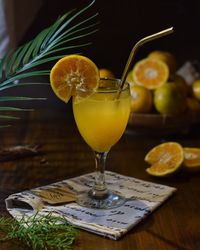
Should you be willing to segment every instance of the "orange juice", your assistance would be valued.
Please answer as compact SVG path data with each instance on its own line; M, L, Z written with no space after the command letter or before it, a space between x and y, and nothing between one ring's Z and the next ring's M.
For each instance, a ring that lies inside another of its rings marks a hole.
M125 130L128 120L130 112L130 96L129 89L125 91L123 90L117 99L117 90L114 88L105 89L100 87L97 91L90 96L85 98L73 98L73 111L76 123L80 133L86 142L94 151L99 152L108 152L113 145L120 139L122 135Z

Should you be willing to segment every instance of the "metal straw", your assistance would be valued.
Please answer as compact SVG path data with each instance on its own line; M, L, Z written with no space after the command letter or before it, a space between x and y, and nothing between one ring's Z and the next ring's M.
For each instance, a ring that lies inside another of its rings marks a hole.
M144 44L155 39L165 36L174 32L173 27L169 27L171 28L166 29L143 38L136 43L133 48L130 54L124 70L123 73L121 80L121 83L119 91L119 96L122 90L127 77L128 73L130 69L131 64L138 49Z

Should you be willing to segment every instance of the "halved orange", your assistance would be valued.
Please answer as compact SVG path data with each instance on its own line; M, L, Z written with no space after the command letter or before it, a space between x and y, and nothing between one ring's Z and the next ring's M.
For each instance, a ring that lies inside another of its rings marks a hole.
M182 147L179 143L175 142L166 142L161 144L160 144L149 151L145 157L145 161L151 165L150 167L146 169L147 173L154 176L160 176L160 177L169 175L173 173L179 169L180 168L184 158L183 148Z
M200 148L186 147L182 148L184 149L184 159L183 164L186 169L190 171L193 171L200 170Z
M50 74L50 83L53 90L57 97L63 101L67 103L71 96L78 95L83 96L87 96L94 92L98 86L99 82L99 71L95 63L88 58L84 56L74 54L64 57L56 62L56 63L52 68Z
M176 72L177 66L177 61L174 55L171 53L167 51L157 50L150 52L148 56L148 58L159 60L160 60L164 62L168 65L170 73L173 74Z
M141 60L136 63L133 69L133 79L136 84L143 86L149 89L155 89L161 86L168 80L169 74L169 69L166 63L163 62L159 60L149 59L151 58L146 58Z

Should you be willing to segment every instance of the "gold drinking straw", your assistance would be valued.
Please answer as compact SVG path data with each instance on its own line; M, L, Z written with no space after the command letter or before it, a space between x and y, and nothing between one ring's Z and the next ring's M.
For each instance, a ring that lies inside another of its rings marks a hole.
M119 91L119 96L123 88L124 84L126 80L127 75L129 71L131 63L132 62L137 51L142 45L148 42L153 40L167 35L173 33L173 27L171 27L167 29L161 31L148 36L143 38L136 43L133 48L130 54L124 70L123 73L121 80L121 83Z

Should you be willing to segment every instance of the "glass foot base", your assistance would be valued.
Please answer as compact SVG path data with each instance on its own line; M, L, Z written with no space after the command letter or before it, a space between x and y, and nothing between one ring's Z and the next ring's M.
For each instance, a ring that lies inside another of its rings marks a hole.
M91 197L88 192L80 193L79 193L76 198L76 202L81 206L98 209L110 209L118 207L124 204L126 200L125 198L111 191L109 191L108 195L104 198L99 199Z

